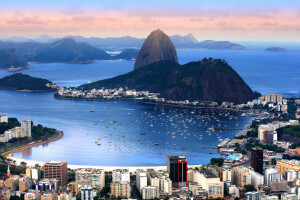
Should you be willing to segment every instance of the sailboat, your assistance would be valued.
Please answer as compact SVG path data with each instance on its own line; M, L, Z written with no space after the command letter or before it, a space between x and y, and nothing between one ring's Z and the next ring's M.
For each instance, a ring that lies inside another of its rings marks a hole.
M95 112L94 107L94 105L92 105L92 110L91 108L90 112Z

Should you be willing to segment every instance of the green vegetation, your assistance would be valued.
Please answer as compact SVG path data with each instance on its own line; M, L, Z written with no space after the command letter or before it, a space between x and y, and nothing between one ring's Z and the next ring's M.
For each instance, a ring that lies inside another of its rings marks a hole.
M147 90L151 92L161 93L161 97L174 100L203 100L220 102L225 101L238 103L242 103L254 99L254 93L238 74L223 60L219 59L206 58L201 61L188 63L184 65L180 65L174 62L168 61L160 61L147 66L139 68L129 73L112 78L80 86L78 87L87 90L104 87L109 88L127 87L130 89L143 90Z
M86 43L78 43L74 40L70 38L66 38L49 44L39 44L37 48L33 49L33 54L27 54L26 57L28 61L43 62L57 62L78 63L90 63L94 60L99 59L103 60L110 59L110 55L109 55L104 51L93 47Z
M58 90L56 88L48 87L46 85L47 83L54 84L50 81L45 79L32 77L31 76L19 73L17 73L12 75L4 77L5 78L0 79L0 88L3 89L12 90L16 90L23 91L21 90L30 91L54 91Z
M56 131L56 129L44 127L40 124L36 125L38 126L32 126L32 139L35 140L47 139L54 136Z
M100 197L102 197L109 198L109 194L108 194L110 191L110 186L108 185L109 186L104 186L100 192Z
M284 134L296 137L300 137L300 125L296 125L298 126L288 126L277 129L277 131L278 135L282 135Z
M245 146L248 151L250 151L255 147L259 147L263 149L268 149L266 150L273 151L279 153L281 153L285 151L284 149L278 147L277 145L273 144L267 145L259 144L259 141L248 140L248 142Z
M21 197L14 195L16 196L12 196L11 195L10 200L24 200L24 194L21 194Z
M289 147L292 149L296 149L294 148L300 147L300 142L296 142L294 143Z
M3 122L1 123L0 124L0 134L2 134L6 131L15 127L20 126L20 125L19 121L15 118L8 118L8 123Z
M220 167L223 165L224 161L224 159L222 158L212 158L210 162L211 165L215 165L215 164L219 166Z
M256 189L250 184L244 186L246 190L246 192L256 191Z
M26 67L28 65L26 61L17 53L15 49L8 49L4 50L0 50L0 68L9 68L13 66L17 68L18 67Z
M9 166L11 174L18 174L25 173L25 169L23 168L18 168L14 166L10 166L10 168ZM0 172L4 174L7 172L7 165L0 164Z

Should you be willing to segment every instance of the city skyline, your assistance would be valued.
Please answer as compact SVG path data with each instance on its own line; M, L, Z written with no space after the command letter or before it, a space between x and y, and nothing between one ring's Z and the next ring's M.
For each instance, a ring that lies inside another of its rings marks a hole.
M33 38L45 33L55 37L59 37L67 35L79 35L87 37L117 37L129 35L135 37L143 38L147 36L151 30L159 28L163 30L169 35L176 35L174 34L186 35L191 32L199 41L208 39L238 41L260 41L283 42L300 41L298 36L300 32L300 12L299 14L300 2L292 0L288 3L280 1L273 1L272 4L266 1L249 1L245 2L235 1L191 1L187 3L180 1L173 2L169 1L159 2L155 0L147 3L141 3L137 1L124 2L120 1L106 2L91 1L82 2L78 1L64 2L53 1L49 2L41 2L33 0L25 2L14 0L9 2L5 2L0 9L0 38L5 38L13 36L19 36Z

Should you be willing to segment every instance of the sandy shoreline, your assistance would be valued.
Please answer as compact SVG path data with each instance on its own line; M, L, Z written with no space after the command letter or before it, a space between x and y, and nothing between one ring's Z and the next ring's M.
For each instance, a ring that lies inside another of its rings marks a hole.
M127 169L131 172L135 172L138 169L148 169L163 170L167 170L167 166L102 166L84 165L76 165L68 164L68 168L73 169L86 168L90 168L103 169L106 171L111 171L115 169ZM10 156L12 157L7 157L8 159L15 160L17 165L21 165L22 161L26 163L28 167L35 167L36 164L43 166L45 163L46 162L31 160L20 158L14 157ZM200 168L202 165L188 165L189 168L196 168L196 167Z

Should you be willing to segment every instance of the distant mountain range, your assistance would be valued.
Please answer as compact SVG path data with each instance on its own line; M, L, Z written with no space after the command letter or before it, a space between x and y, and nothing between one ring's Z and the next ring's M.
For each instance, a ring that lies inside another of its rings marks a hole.
M6 49L4 50L0 50L0 68L20 67L24 68L25 67L28 65L26 61L19 55L15 49Z
M103 50L94 47L84 42L77 42L73 39L69 38L66 38L50 43L27 42L23 43L0 42L0 50L15 49L17 54L21 55L24 60L28 62L42 62L47 63L54 62L77 63L90 63L94 60L102 60L125 59L135 59L138 52L136 49L126 50L120 54L115 56L111 56ZM3 56L3 61L0 60L0 67L2 63L8 63L4 60L10 59L10 57Z
M137 38L129 36L119 37L102 38L98 37L89 37L89 38L81 36L77 36L69 35L62 38L52 38L45 34L41 35L41 36L31 39L20 37L12 37L1 40L4 42L10 42L19 43L30 42L47 43L51 43L60 40L64 38L71 38L78 42L84 42L89 44L92 46L106 50L107 49L114 49L141 48L145 38ZM207 40L199 42L192 34L189 34L185 36L176 35L170 36L170 38L174 44L175 48L196 48L213 49L236 50L243 50L247 47L227 41L221 41Z

